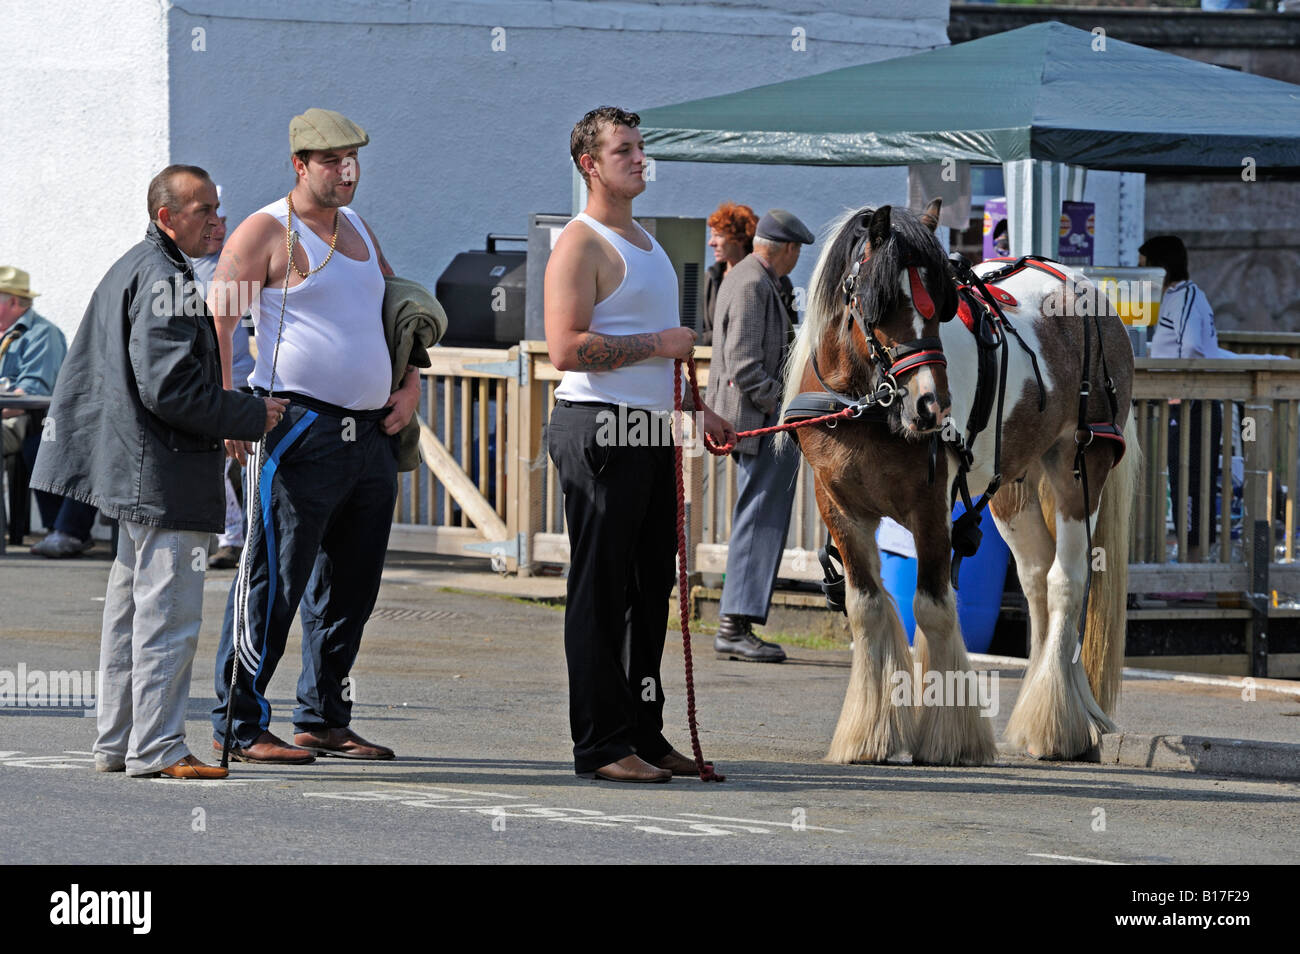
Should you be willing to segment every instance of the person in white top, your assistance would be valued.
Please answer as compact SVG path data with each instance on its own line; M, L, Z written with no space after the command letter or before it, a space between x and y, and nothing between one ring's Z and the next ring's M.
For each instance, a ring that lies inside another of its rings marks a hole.
M370 227L349 206L359 183L358 149L370 141L363 129L335 111L312 109L290 121L289 138L296 181L290 194L251 215L232 234L221 255L208 297L217 322L225 387L232 388L231 340L250 289L259 348L250 386L290 400L282 423L266 437L264 463L248 478L248 508L254 514L227 607L215 673L214 748L223 749L227 695L234 658L239 660L231 743L236 760L301 764L318 754L360 759L392 759L393 750L369 743L350 728L352 701L348 677L379 588L396 494L397 434L411 418L420 394L419 372L408 366L400 389L390 393L392 366L381 316L385 277L393 274ZM265 693L301 601L304 666L298 683L294 746L270 733L271 708ZM243 462L252 445L227 441L228 452Z
M668 782L674 774L695 775L694 761L674 750L662 735L663 688L659 673L674 574L676 498L671 440L662 440L661 414L673 408L673 360L691 356L696 333L679 325L676 276L664 250L632 219L632 199L645 190L645 154L637 116L612 106L590 111L572 130L571 155L590 189L587 207L560 235L548 263L544 287L546 340L551 361L564 374L548 429L549 451L560 475L570 543L565 629L575 770L581 776L631 782ZM719 444L734 441L734 429L704 406L696 423Z

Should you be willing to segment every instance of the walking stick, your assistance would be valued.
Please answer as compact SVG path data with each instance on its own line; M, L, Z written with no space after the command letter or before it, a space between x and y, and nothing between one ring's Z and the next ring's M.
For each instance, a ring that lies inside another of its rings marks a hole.
M258 440L248 472L249 489L245 496L246 526L245 551L240 561L236 583L231 668L227 699L221 758L221 768L228 768L242 643L246 633L245 627L248 605L251 547L253 528L261 509L260 476L266 450L266 433ZM268 383L268 394L273 395L275 374L282 334L292 262L292 253L300 235L286 218L286 239L287 261L276 340L274 346L270 379Z

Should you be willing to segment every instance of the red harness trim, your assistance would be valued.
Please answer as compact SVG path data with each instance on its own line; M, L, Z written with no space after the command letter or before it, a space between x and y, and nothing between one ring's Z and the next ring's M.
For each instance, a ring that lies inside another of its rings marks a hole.
M1091 443L1094 438L1103 438L1114 442L1115 459L1112 466L1118 465L1126 451L1126 441L1121 429L1109 422L1095 422L1088 425L1087 430L1089 437L1085 445Z
M917 267L910 265L907 269L909 276L912 300L915 308L927 321L935 316L935 305L924 285Z
M942 351L932 350L926 350L909 356L891 365L888 372L897 380L901 375L931 364L946 366L946 358Z
M972 334L976 333L974 317L966 300L961 298L958 304L956 313L958 317L966 327Z
M1020 267L1000 277L1004 279L1027 267L1031 267L1037 269L1053 276L1059 280L1067 283L1071 280L1066 274L1042 262L1032 259L1028 259ZM983 260L987 262L997 261L1006 262L1018 261L1013 257L994 257Z

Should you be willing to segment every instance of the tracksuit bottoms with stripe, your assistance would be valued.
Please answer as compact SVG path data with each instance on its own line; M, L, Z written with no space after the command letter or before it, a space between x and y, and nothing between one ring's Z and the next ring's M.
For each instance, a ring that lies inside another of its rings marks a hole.
M245 501L250 511L250 530L228 601L217 658L215 681L217 704L212 713L215 740L224 741L226 703L233 649L239 633L240 665L232 735L235 746L249 747L270 725L272 711L265 692L284 650L294 614L301 604L302 664L292 725L297 733L349 726L353 695L344 684L356 658L364 626L376 601L390 532L397 489L397 437L384 434L380 425L388 410L352 411L299 395L276 392L292 401L279 425L268 436L262 465L254 474L251 459ZM242 588L247 571L247 596Z

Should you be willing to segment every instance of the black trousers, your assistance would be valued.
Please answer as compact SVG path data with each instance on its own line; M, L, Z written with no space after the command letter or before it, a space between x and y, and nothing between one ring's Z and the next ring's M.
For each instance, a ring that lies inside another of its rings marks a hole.
M632 446L622 438L639 432L652 441L661 433L654 426L628 427L624 434L609 425L610 406L559 404L552 413L548 433L549 453L559 473L571 550L565 618L565 647L569 678L570 717L576 773L589 772L633 753L652 763L667 754L671 747L662 735L663 690L659 674L676 560L676 501L672 446ZM628 410L627 421L648 412Z
M1217 541L1219 518L1214 507L1213 488L1218 486L1220 473L1219 457L1222 443L1223 409L1222 401L1191 401L1187 414L1189 430L1189 461L1188 488L1185 493L1181 491L1179 469L1180 424L1181 412L1177 407L1171 409L1167 450L1167 464L1170 476L1171 497L1176 527L1179 506L1188 514L1188 547L1201 545L1199 529L1197 523L1201 490L1200 458L1201 454L1202 416L1208 406L1211 414L1210 460L1211 470L1211 506L1209 532L1209 543ZM1231 507L1231 484L1229 483L1228 497L1223 501L1223 506Z
M397 490L397 437L384 434L380 424L387 411L351 411L296 395L279 425L267 435L267 456L258 475L260 494L248 493L248 507L260 501L228 599L214 675L215 704L211 716L215 740L224 740L226 701L235 646L236 615L241 619L240 669L233 725L233 744L250 747L269 728L272 714L267 688L283 654L296 611L302 622L302 664L292 725L297 733L350 726L353 696L348 679L379 590ZM246 570L249 579L246 598L240 583Z

